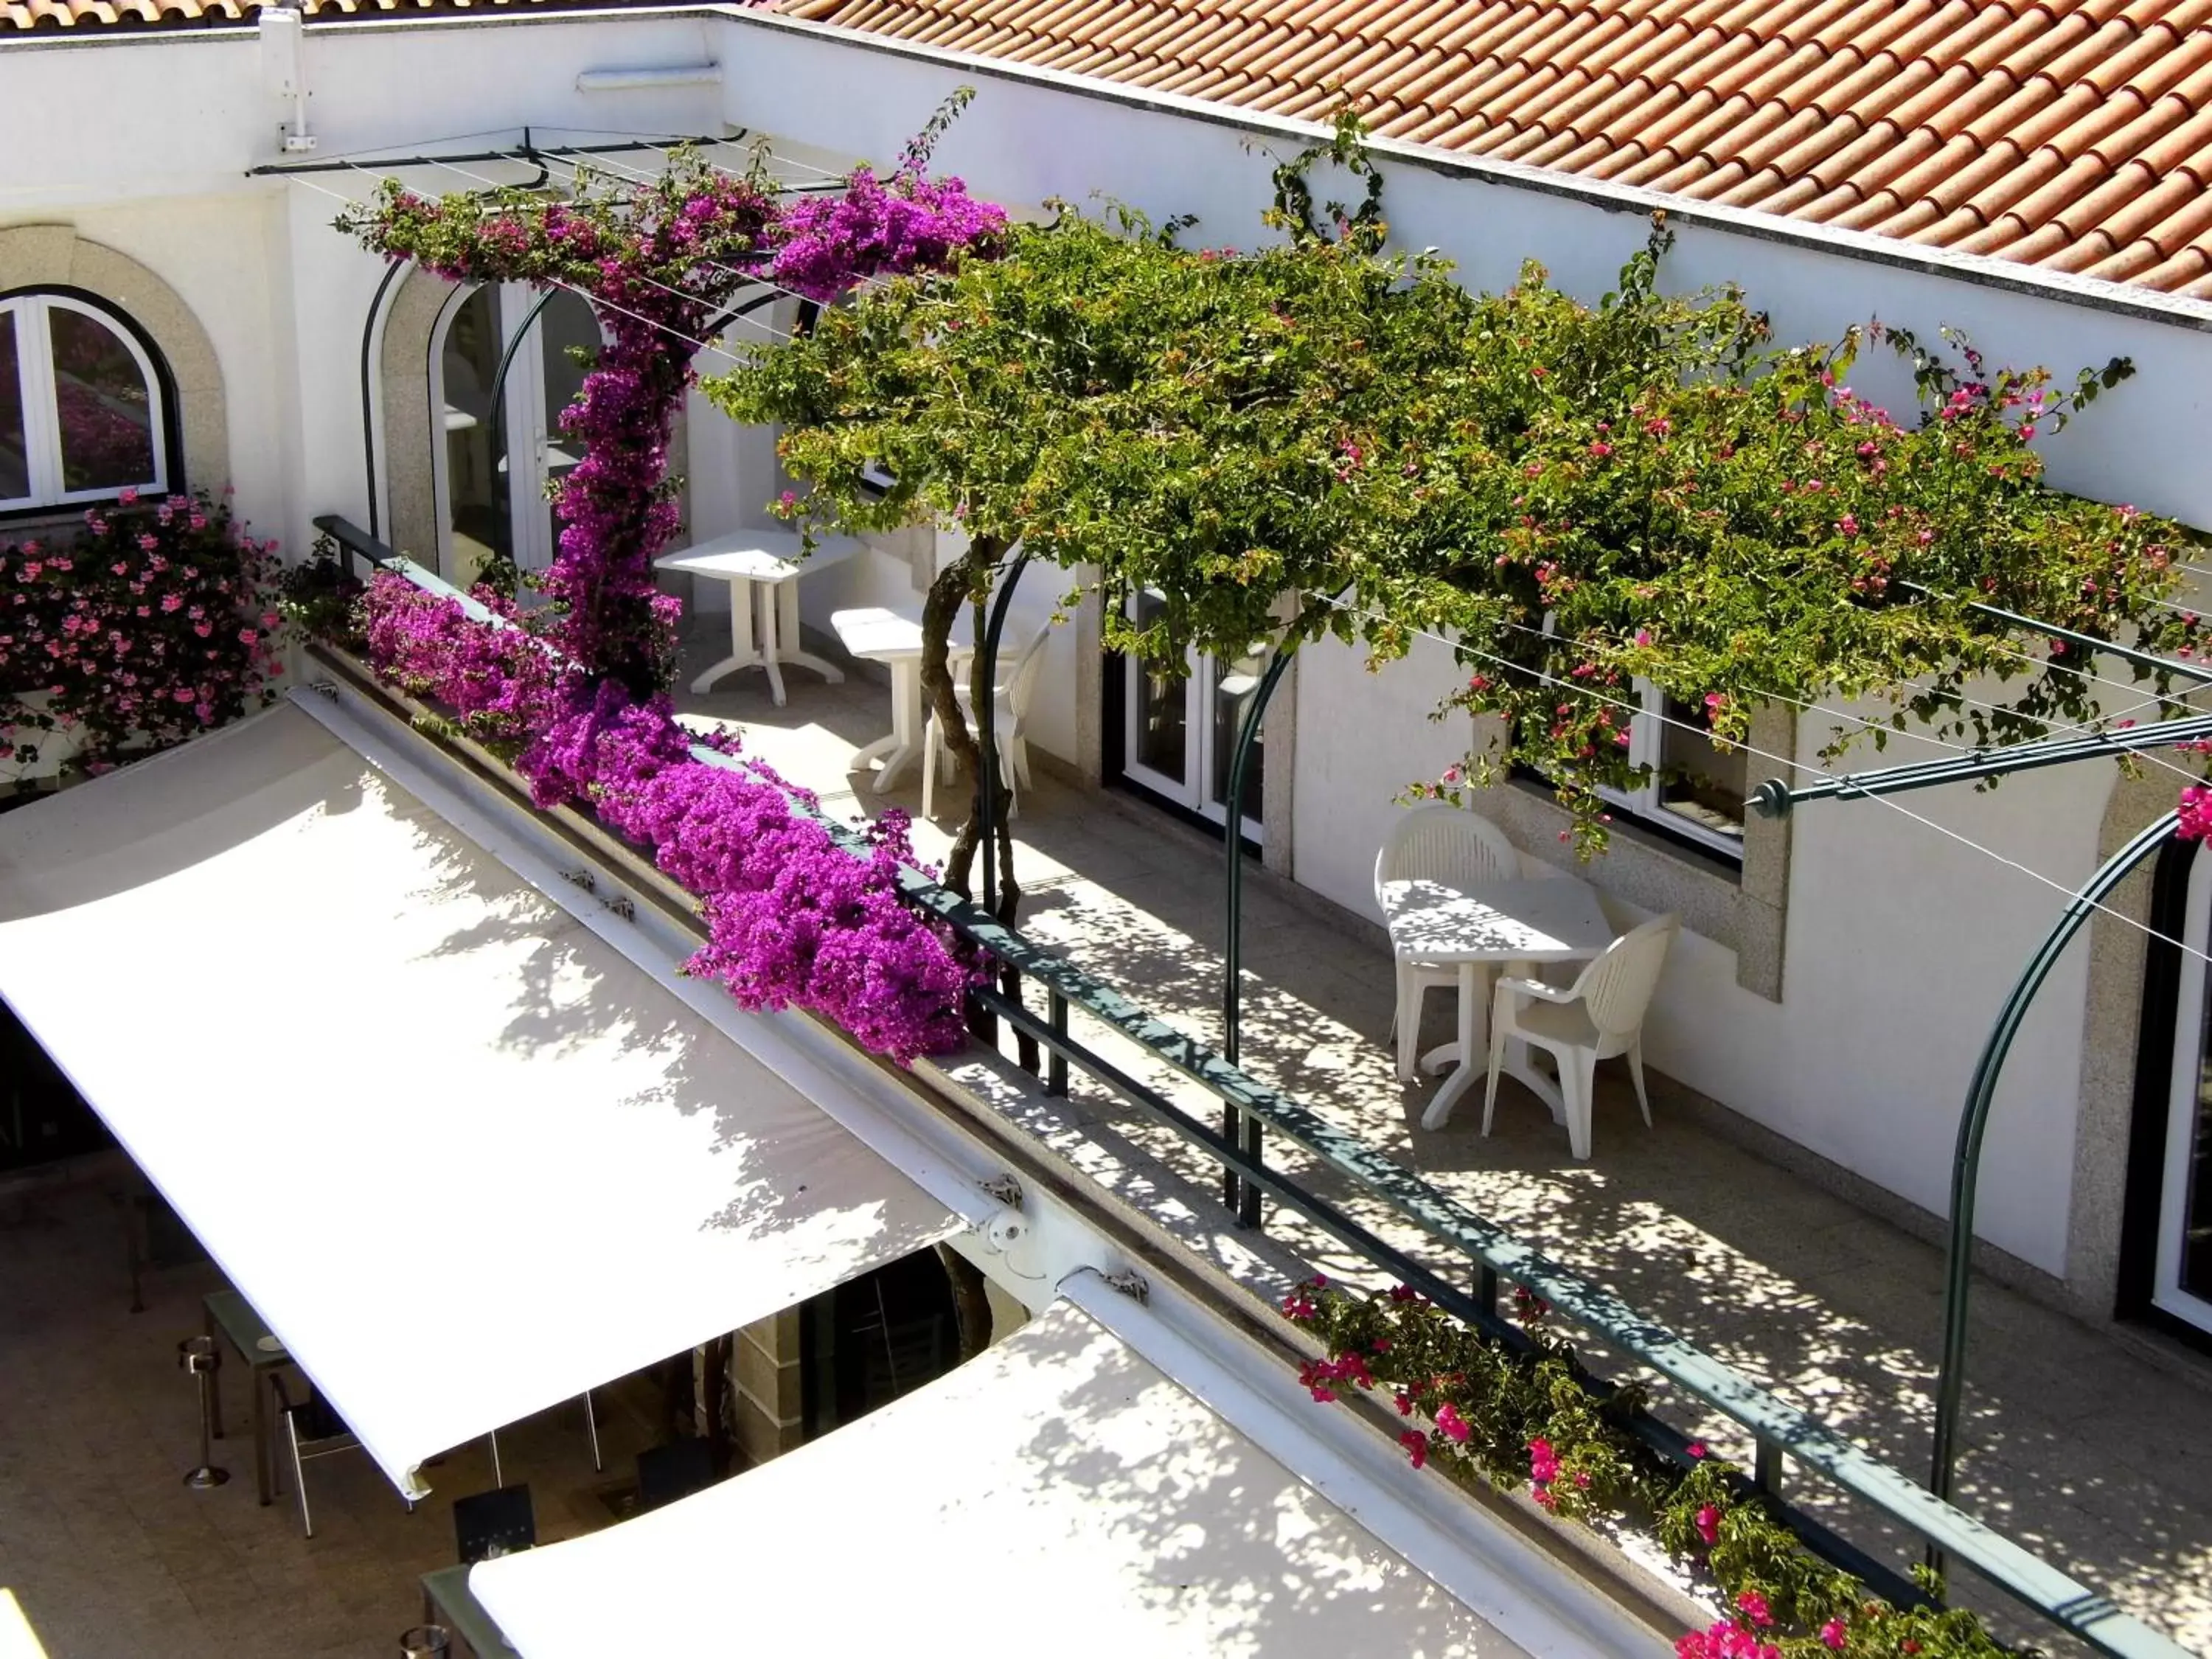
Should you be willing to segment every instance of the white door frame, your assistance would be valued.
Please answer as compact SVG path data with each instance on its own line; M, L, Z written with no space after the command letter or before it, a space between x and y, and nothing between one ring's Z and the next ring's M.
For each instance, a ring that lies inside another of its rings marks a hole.
M506 484L507 513L515 562L526 573L549 567L556 549L556 533L545 489L556 434L548 430L544 335L541 319L533 315L529 325L534 340L514 352L502 393L501 430L505 451L495 465ZM429 415L433 433L433 470L440 574L452 580L455 568L446 434L448 412L442 362L448 334L461 307L487 284L457 285L433 327L429 344ZM530 313L538 295L527 283L507 283L495 285L495 319L503 353L513 342L515 322ZM528 459L526 466L509 464L517 455Z
M1144 765L1138 758L1140 701L1146 672L1143 660L1126 654L1122 710L1122 775L1149 791L1218 825L1227 825L1226 805L1212 799L1212 787L1220 738L1212 716L1214 698L1220 682L1220 663L1194 651L1187 654L1187 672L1182 680L1186 775L1177 778ZM1250 810L1265 803L1256 799L1248 803L1242 830L1245 841L1265 845L1265 825ZM1267 644L1259 653L1264 655L1276 647Z
M2163 1167L2160 1182L2151 1302L2159 1310L2203 1331L2212 1334L2212 1301L2181 1286L2183 1237L2190 1195L2191 1165L2194 1156L2207 1030L2207 968L2200 952L2212 939L2212 858L2201 852L2191 861L2182 939L2192 950L2182 952Z

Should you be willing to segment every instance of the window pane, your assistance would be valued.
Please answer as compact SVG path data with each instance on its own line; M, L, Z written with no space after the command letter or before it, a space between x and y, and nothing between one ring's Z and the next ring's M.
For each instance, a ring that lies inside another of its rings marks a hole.
M131 352L113 330L86 313L57 304L48 309L59 427L64 490L74 492L151 484L155 477L152 391Z
M2212 976L2207 976L2207 1020L2201 1025L2200 1052L2193 1102L2169 1132L2183 1138L2183 1147L2168 1151L2170 1158L2178 1152L2184 1161L2180 1188L2180 1214L2162 1217L2161 1225L2179 1230L2177 1288L2197 1298L2212 1302Z
M1668 724L1662 726L1660 799L1665 808L1715 834L1739 839L1742 836L1749 755L1740 746L1726 752L1685 726L1702 726L1701 713L1670 697L1665 701L1664 712Z
M23 498L30 494L15 313L0 313L0 500Z
M494 449L491 391L501 349L495 288L481 286L459 303L447 332L441 359L447 500L454 568L447 574L465 588L473 584L486 562L509 547L503 446Z
M1133 734L1132 763L1179 781L1187 780L1187 680L1132 658L1129 671L1137 677L1135 731ZM1140 626L1149 623L1164 606L1164 602L1147 593L1138 598L1136 620Z
M580 392L588 362L578 361L578 351L595 358L600 345L599 330L589 303L574 295L556 289L539 319L543 343L544 428L548 441L546 468L548 482L562 479L581 458L580 442L562 432L560 417Z
M1213 736L1210 801L1226 811L1236 744L1255 696L1267 665L1265 653L1255 653L1233 659L1217 659L1213 691ZM1241 808L1242 817L1254 823L1261 822L1264 790L1264 736L1256 732Z

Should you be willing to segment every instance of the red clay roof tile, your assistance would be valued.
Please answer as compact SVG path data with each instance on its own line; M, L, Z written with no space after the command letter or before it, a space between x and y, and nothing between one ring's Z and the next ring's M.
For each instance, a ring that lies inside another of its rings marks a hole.
M2212 0L780 0L787 13L860 31L1204 97L1235 106L1316 118L1346 99L1395 137L2042 265L2212 298ZM240 20L258 9L259 0L0 0L1 28L145 28ZM455 6L538 10L577 0L302 0L308 15L404 15Z

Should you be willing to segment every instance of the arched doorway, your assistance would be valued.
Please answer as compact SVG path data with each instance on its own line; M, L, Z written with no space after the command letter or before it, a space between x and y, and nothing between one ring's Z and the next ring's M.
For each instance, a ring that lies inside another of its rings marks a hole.
M560 429L560 416L578 393L603 337L588 302L565 289L541 296L523 284L486 284L456 291L431 335L429 370L440 568L446 579L466 588L493 563L507 560L526 572L550 565L557 544L548 492L581 460L580 452ZM497 380L501 358L520 330L527 333L513 352L502 388Z

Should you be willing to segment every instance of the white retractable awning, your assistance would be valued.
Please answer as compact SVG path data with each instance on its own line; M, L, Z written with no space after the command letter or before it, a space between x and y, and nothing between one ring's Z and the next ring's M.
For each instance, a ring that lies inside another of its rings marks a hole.
M434 1454L785 1307L957 1230L957 1218L639 968L298 708L285 706L0 820L0 991L397 1483Z
M473 1567L470 1590L525 1659L593 1659L605 1654L706 1652L744 1632L836 1654L889 1653L915 1659L1002 1650L1206 1659L1311 1655L1494 1656L1522 1651L1079 1308L1063 1301L958 1370L847 1427L706 1492L599 1533Z

